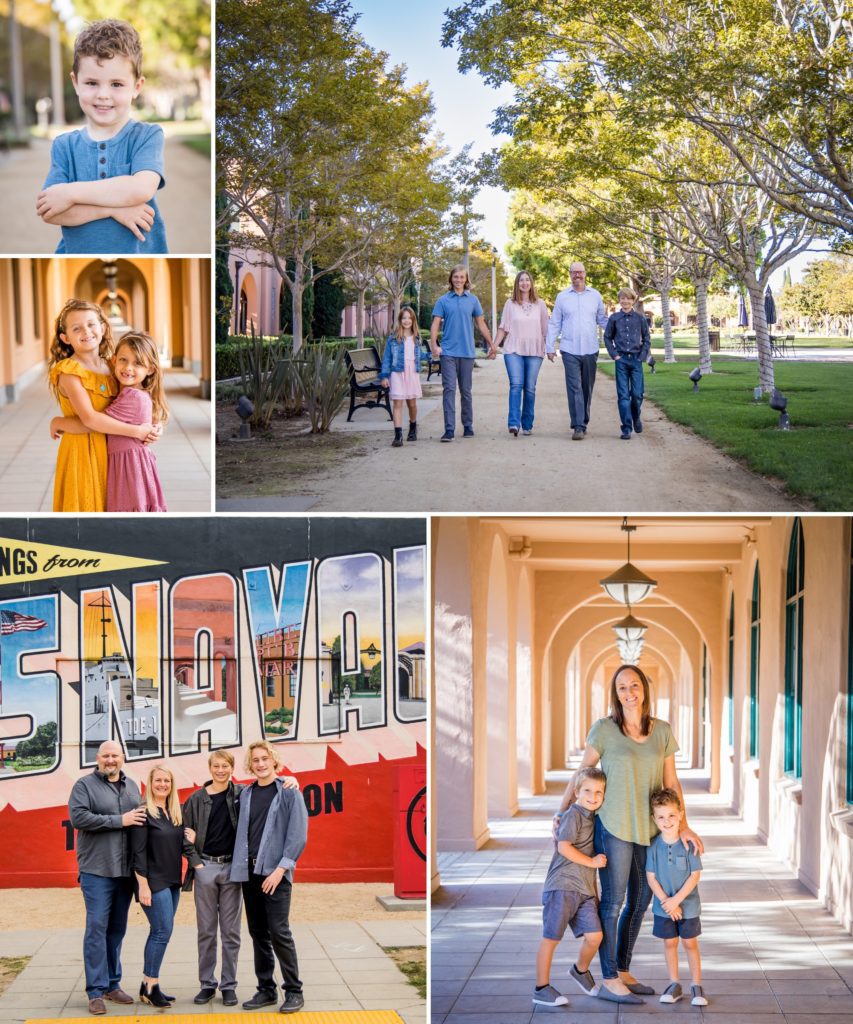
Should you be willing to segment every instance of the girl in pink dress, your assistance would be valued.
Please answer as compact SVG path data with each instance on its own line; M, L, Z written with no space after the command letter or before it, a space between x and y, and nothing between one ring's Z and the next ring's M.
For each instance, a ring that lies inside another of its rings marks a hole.
M118 396L104 412L118 421L131 424L151 422L162 427L168 419L168 409L164 392L158 351L154 339L142 332L129 332L119 340L114 359L114 373L121 390ZM150 448L134 438L108 435L107 512L163 512L167 509L156 467L156 458Z
M410 306L403 306L400 311L394 333L389 336L384 351L380 378L384 387L388 388L392 403L395 434L392 446L400 448L403 444L402 421L404 401L408 406L409 420L408 441L417 441L417 399L422 397L419 370L422 352L415 311Z

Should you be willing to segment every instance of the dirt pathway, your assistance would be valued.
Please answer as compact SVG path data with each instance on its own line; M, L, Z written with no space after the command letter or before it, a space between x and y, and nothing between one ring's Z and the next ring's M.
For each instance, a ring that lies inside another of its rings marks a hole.
M333 425L333 432L360 433L361 453L283 482L280 494L294 498L301 496L312 511L527 512L666 512L786 511L810 507L786 496L780 487L749 471L685 429L670 422L651 404L644 405L645 432L628 442L620 440L613 379L601 372L597 376L588 438L582 442L571 442L562 365L545 363L538 379L535 431L532 436L513 438L506 430L507 377L501 358L494 362L477 361L474 378L474 439L462 439L460 426L453 444L438 443L443 430L440 383L435 380L425 386L420 415L420 441L392 450L392 431L386 414L379 409L356 412L353 424L344 424L345 414Z

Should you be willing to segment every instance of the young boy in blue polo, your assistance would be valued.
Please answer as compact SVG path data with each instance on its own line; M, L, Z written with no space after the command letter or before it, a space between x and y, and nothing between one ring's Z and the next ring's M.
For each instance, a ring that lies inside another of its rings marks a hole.
M651 805L654 821L660 831L648 849L646 864L647 879L654 895L653 910L654 919L653 934L663 940L670 983L659 1001L665 1003L674 1003L680 1000L683 994L679 979L678 949L679 937L685 949L691 973L691 1003L696 1006L708 1005L701 984L701 962L698 941L701 932L699 892L697 888L702 868L700 857L689 847L685 848L679 834L684 809L675 790L664 788L651 795Z
M641 409L644 393L643 363L648 359L650 348L650 334L647 319L633 309L637 296L631 289L623 288L618 294L620 310L610 316L604 331L604 342L610 356L615 362L615 372L618 409L621 423L621 439L629 440L633 431L642 433Z
M443 393L444 432L441 442L454 441L456 421L455 403L457 383L461 394L461 415L464 437L474 437L473 421L472 383L475 354L473 327L475 323L489 346L488 359L496 359L497 353L479 301L471 292L468 272L462 264L452 268L449 277L449 289L433 306L430 341L433 358L440 359ZM443 330L440 349L438 345L439 329Z
M132 105L143 85L141 40L134 28L124 21L109 19L92 23L76 38L71 77L86 122L85 127L56 137L51 148L51 166L43 189L37 196L37 213L45 222L62 227L62 238L55 252L71 254L166 254L167 250L165 228L153 195L165 184L163 161L164 134L161 127L131 119Z
M605 772L598 768L580 769L575 778L575 801L562 816L556 835L556 848L550 864L543 889L543 933L536 959L537 979L532 998L534 1005L565 1006L569 1000L550 984L551 967L556 948L570 925L574 936L583 940L576 962L568 972L585 994L596 995L597 987L589 968L603 936L598 910L596 870L606 866L606 855L594 853L595 813L603 804L606 782Z

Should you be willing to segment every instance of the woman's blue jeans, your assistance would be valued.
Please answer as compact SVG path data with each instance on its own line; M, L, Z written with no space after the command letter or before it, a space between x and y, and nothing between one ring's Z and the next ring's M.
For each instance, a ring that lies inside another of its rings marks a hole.
M144 949L143 974L149 978L158 978L167 946L171 936L180 895L180 886L172 886L152 893L150 907L142 905L149 922L150 930Z
M629 972L633 949L652 895L646 876L646 855L649 847L619 839L607 831L600 819L595 817L594 852L606 854L607 866L599 872L601 887L600 915L603 931L603 939L599 953L603 979L617 979L619 971Z
M535 394L536 384L543 358L538 356L525 356L514 353L505 353L504 361L509 380L509 403L508 426L528 430L532 429L534 420Z

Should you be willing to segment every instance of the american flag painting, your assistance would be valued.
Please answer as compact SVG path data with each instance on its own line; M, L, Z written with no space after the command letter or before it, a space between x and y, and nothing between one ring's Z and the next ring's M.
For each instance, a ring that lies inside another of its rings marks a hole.
M46 627L46 622L39 618L12 611L1 610L0 613L0 635L9 635L17 632L32 631L39 630Z

